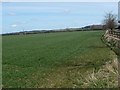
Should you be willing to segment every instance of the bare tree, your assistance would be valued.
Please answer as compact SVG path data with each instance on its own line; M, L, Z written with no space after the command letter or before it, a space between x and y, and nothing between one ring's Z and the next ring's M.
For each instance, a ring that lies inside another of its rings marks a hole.
M107 12L104 18L103 24L105 25L105 29L111 29L111 30L115 29L116 25L117 27L117 22L116 15L110 12L108 14Z

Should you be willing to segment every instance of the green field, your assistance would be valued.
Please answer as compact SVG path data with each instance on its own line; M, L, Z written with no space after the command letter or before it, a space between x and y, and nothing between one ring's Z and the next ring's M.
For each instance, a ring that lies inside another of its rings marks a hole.
M2 64L3 70L2 74L3 76L3 87L15 88L22 87L20 88L31 87L85 87L84 84L84 79L82 78L86 78L86 73L91 71L94 69L97 71L101 66L105 64L105 62L112 60L112 56L111 55L113 52L107 47L102 42L100 38L104 32L102 31L77 31L75 32L62 32L37 34L25 35L19 35L3 36L3 58ZM100 87L102 86L97 86Z

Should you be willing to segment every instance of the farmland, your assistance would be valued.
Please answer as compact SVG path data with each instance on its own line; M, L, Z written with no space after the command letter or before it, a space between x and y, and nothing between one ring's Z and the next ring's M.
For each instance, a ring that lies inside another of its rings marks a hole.
M2 63L3 73L2 71L3 79L3 87L15 88L22 87L20 88L31 87L33 88L38 87L73 87L107 87L106 84L108 82L100 82L100 84L95 86L91 84L87 86L87 85L84 84L85 80L84 79L88 73L93 71L94 69L95 73L101 66L105 65L105 63L112 60L114 55L113 51L110 50L106 45L102 43L101 39L100 39L102 34L105 32L101 31L77 31L75 32L69 32L49 33L37 34L23 35L19 35L3 36L3 53L2 57L3 59Z

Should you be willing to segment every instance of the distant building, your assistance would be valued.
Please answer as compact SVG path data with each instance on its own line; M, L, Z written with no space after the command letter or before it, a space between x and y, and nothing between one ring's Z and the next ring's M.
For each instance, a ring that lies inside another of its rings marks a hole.
M120 0L118 3L118 28L120 31Z
M120 0L118 3L118 21L120 24Z

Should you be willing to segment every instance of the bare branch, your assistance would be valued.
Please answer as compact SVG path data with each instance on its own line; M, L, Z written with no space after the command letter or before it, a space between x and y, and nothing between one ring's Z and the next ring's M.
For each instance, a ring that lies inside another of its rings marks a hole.
M111 29L112 30L116 27L117 23L116 15L115 15L111 12L108 13L107 12L104 18L103 23L105 25L105 29Z

